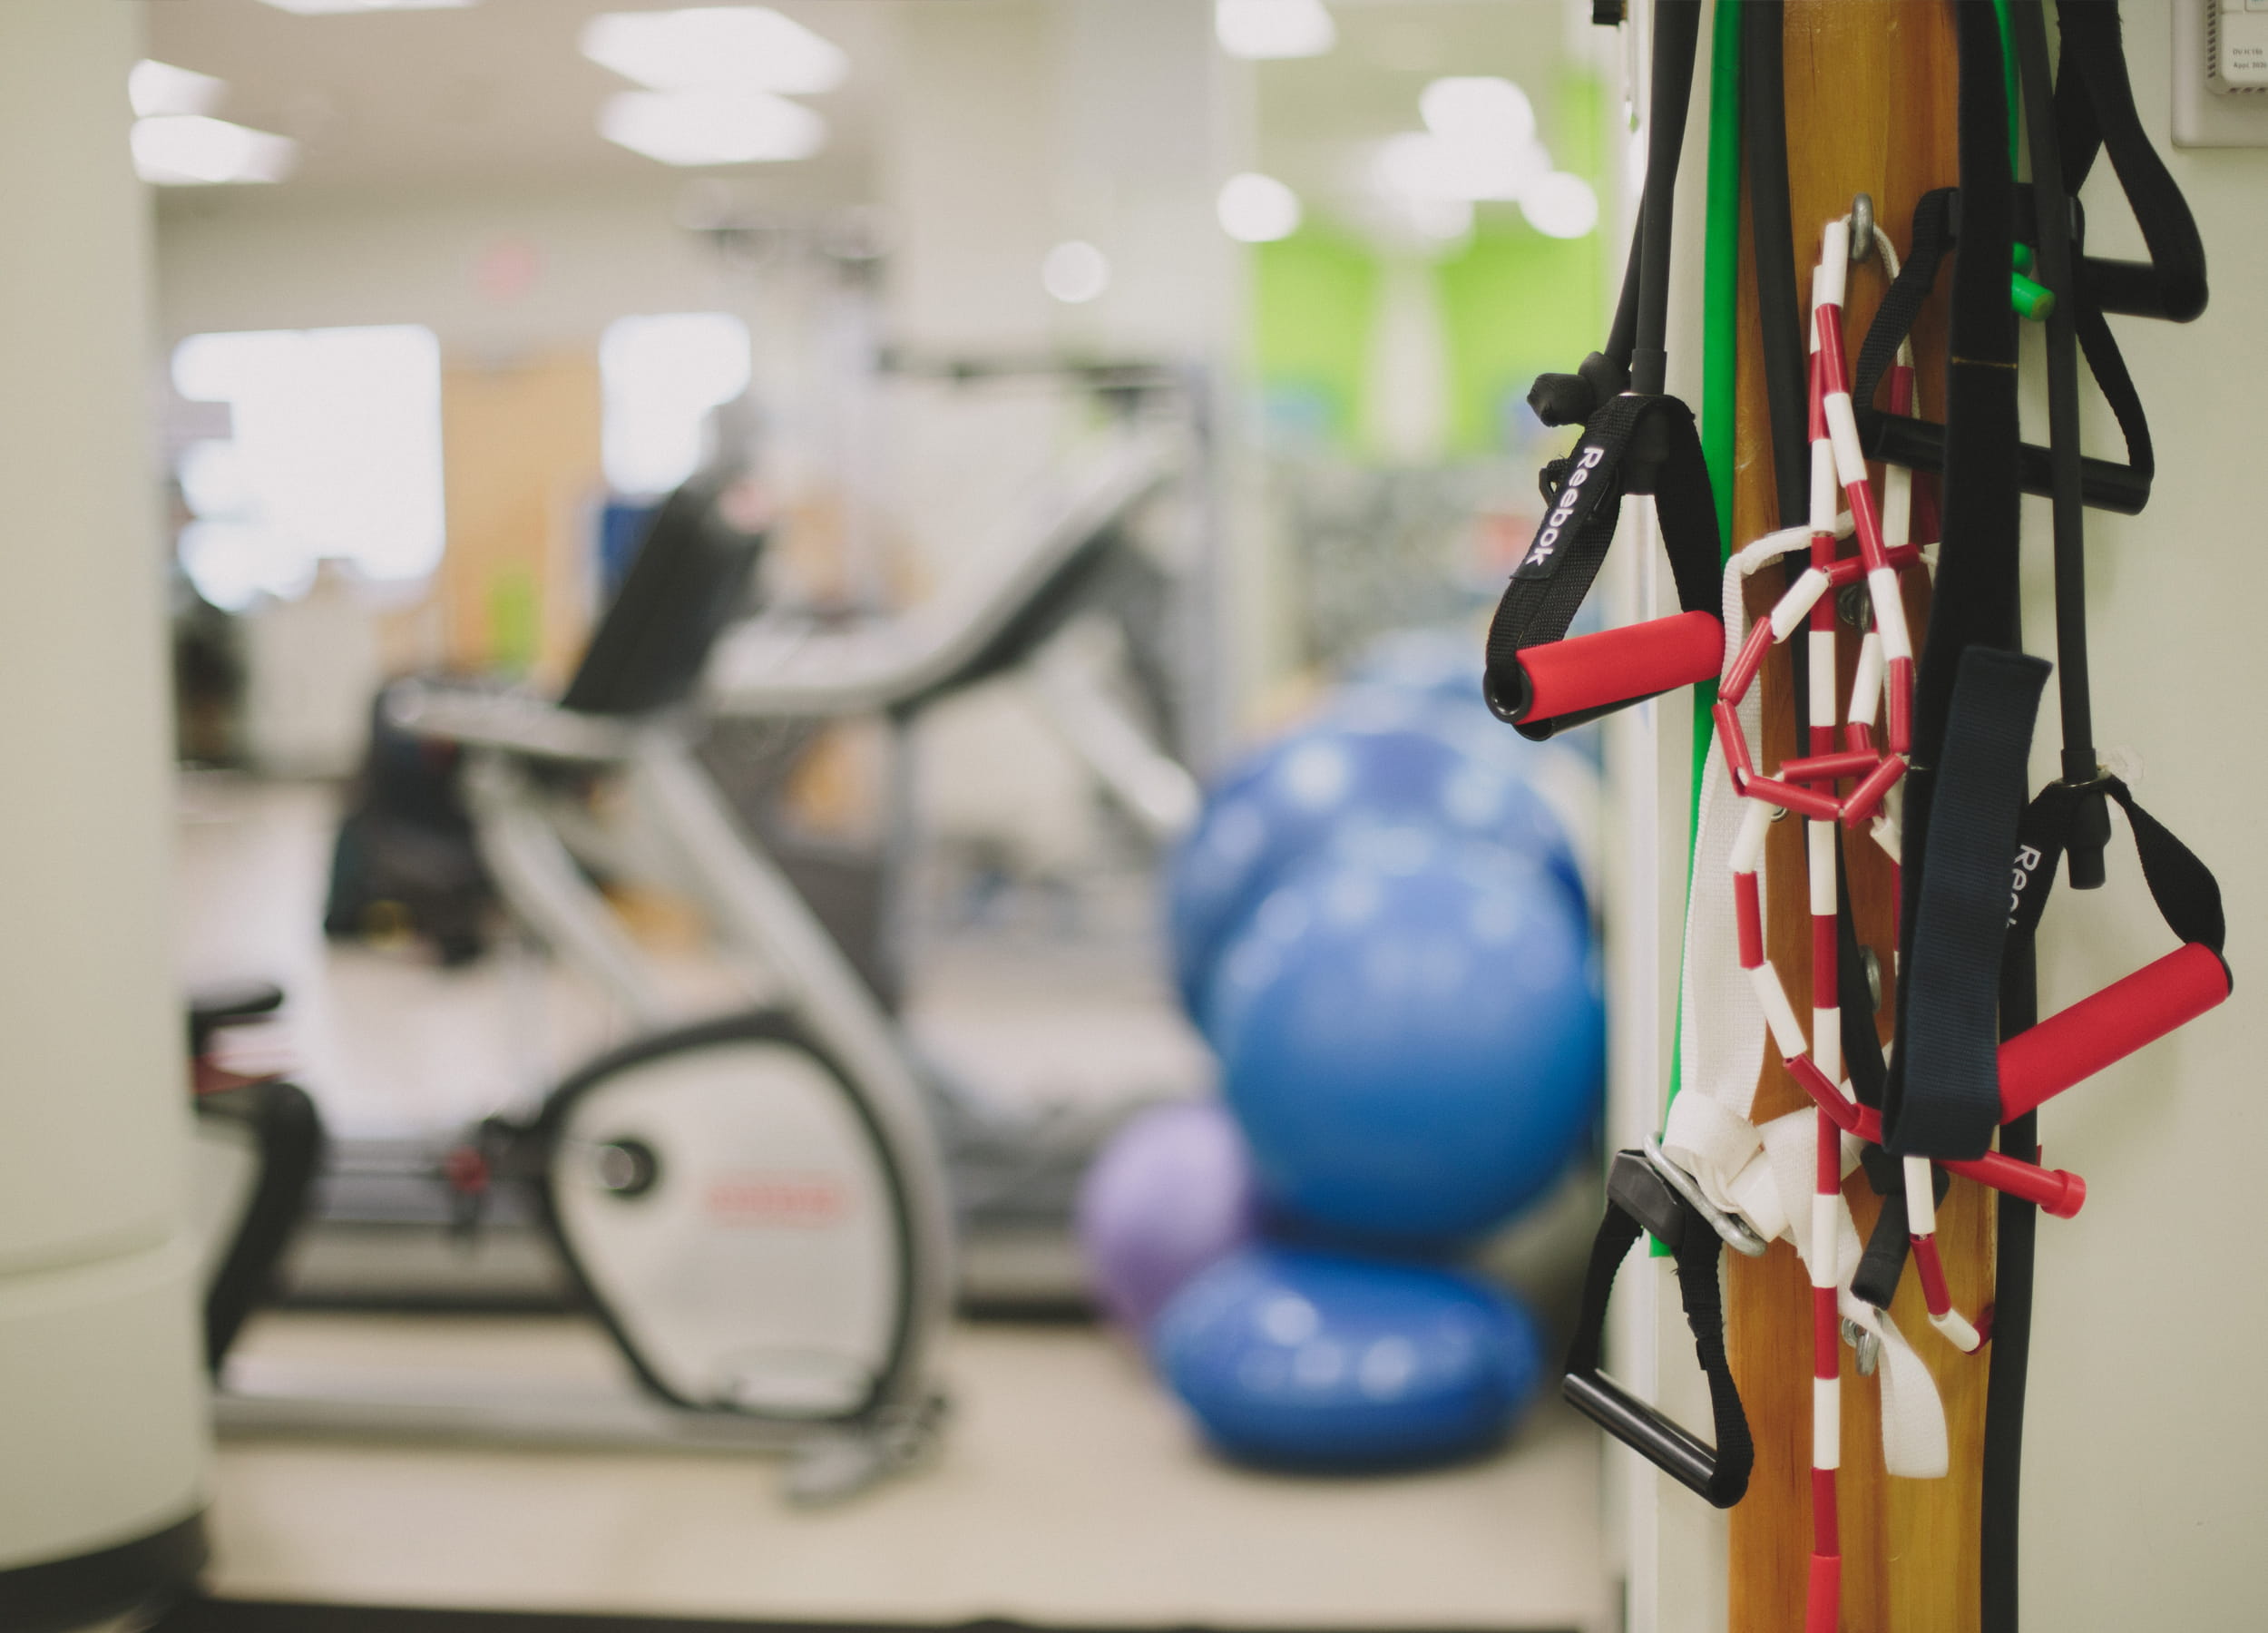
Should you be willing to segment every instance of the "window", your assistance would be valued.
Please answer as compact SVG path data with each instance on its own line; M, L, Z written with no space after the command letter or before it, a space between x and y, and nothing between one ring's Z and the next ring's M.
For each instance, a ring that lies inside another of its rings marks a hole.
M203 334L181 341L172 358L173 384L183 397L230 406L231 435L191 443L181 456L177 474L192 519L178 541L181 561L199 592L218 607L240 611L262 593L289 600L306 592L322 559L343 559L372 581L415 581L431 572L441 558L445 541L439 347L434 334L423 327L392 326L312 330Z

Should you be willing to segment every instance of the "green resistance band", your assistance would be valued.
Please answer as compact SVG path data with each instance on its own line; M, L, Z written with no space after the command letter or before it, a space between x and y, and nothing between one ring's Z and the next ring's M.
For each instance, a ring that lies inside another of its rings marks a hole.
M1723 554L1730 555L1735 406L1737 282L1741 132L1740 0L1717 0L1712 34L1704 278L1703 367L1700 423L1701 444L1715 501ZM1697 684L1693 691L1692 750L1687 792L1686 900L1689 896L1700 794L1713 743L1713 712L1718 685L1713 678ZM1674 1100L1682 1081L1682 944L1679 985L1667 1094ZM1661 1242L1652 1239L1649 1249L1656 1257L1667 1255Z

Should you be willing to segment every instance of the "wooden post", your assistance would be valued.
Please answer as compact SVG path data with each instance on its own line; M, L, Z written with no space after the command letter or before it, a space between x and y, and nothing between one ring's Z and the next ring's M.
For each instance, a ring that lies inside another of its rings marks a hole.
M1864 191L1902 254L1917 198L1956 181L1954 0L1786 0L1785 99L1795 262L1804 308L1822 226ZM1983 1406L1990 1347L1965 1357L1929 1327L1915 1276L1907 1274L1892 1314L1937 1377L1947 1413L1952 1462L1945 1481L1888 1481L1882 1463L1877 1381L1861 1377L1844 1351L1840 1501L1845 1633L1957 1633L1978 1626L1978 1534ZM1792 1247L1778 1243L1762 1261L1729 1257L1728 1325L1732 1363L1756 1439L1756 1466L1747 1499L1731 1513L1729 1627L1736 1633L1794 1633L1803 1627L1810 1536L1811 1335L1806 1276ZM1734 540L1745 543L1778 524L1744 174ZM1800 1014L1809 1013L1810 947L1801 820L1775 823L1768 842L1767 949ZM1973 1314L1989 1302L1992 1238L1990 1198L1959 1178L1938 1215L1940 1243L1956 1305ZM1861 945L1875 950L1884 971L1883 1032L1892 1012L1892 870L1876 846L1850 845L1849 882ZM1790 750L1794 686L1785 646L1765 670L1765 740L1752 747L1766 771ZM1945 328L1941 297L1925 311L1913 334L1922 413L1941 419ZM1853 358L1885 286L1878 260L1852 269L1845 332ZM1755 1110L1757 1122L1810 1104L1769 1051ZM1879 1206L1861 1172L1845 1185L1862 1237ZM1750 585L1750 611L1765 611L1782 584L1769 571ZM1927 592L1910 583L1907 609L1918 640L1926 617ZM1839 694L1847 692L1858 642L1843 631Z

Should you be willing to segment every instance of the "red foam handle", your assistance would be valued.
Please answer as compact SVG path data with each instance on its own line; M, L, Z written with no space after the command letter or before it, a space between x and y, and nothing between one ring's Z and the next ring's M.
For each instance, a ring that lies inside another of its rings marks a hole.
M2188 944L2006 1041L1999 1051L2002 1120L2019 1116L2223 1002L2231 989L2222 960L2202 944Z
M1724 633L1718 618L1706 612L1693 611L1524 649L1517 656L1527 680L1528 697L1519 719L1540 721L1637 699L1716 677L1724 657Z

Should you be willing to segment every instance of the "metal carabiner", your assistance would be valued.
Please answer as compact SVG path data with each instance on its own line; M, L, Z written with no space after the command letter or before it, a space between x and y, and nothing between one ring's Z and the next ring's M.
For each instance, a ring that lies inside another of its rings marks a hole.
M1691 1176L1667 1157L1656 1136L1647 1135L1641 1148L1647 1162L1675 1192L1699 1214L1727 1246L1746 1257L1760 1257L1767 1251L1769 1244L1742 1219L1717 1208L1706 1198Z

